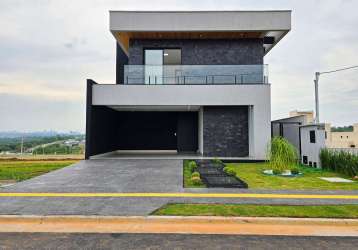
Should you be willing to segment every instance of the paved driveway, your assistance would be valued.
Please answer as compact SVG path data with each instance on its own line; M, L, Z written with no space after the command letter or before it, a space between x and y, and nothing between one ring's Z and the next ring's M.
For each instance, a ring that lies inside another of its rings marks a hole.
M67 167L14 185L2 190L6 192L108 192L181 192L183 180L182 160L156 160L152 159L142 160L119 160L121 159L111 160L108 159L104 160L89 160L80 162Z
M4 188L0 188L0 192L18 193L20 192L29 193L137 193L175 193L179 192L202 193L281 193L344 194L357 194L357 191L307 191L261 190L216 188L208 189L204 188L186 189L182 188L183 180L182 160L175 159L171 160L157 159L97 159L93 160L83 161L68 167ZM347 199L283 199L277 198L273 199L247 198L219 198L171 197L64 197L18 197L10 196L8 197L0 197L0 214L41 215L146 215L168 203L211 203L264 204L294 204L298 205L307 204L315 205L324 204L358 204L358 199L353 200Z
M78 163L26 181L21 182L9 187L0 189L0 192L25 192L38 193L52 192L57 193L61 192L78 193L82 192L87 193L95 192L102 193L110 193L157 192L183 192L182 186L183 180L182 160L154 160L149 159L145 160L125 160L119 159L111 160L107 159L105 160L92 160L82 161ZM163 198L148 198L144 199L132 198L85 198L81 197L77 198L49 197L0 197L0 214L43 215L146 215L158 208L171 201Z

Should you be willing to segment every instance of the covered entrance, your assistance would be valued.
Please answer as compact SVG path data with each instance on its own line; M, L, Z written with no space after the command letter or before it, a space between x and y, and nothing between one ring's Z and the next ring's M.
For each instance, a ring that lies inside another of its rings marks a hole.
M198 148L198 112L128 112L118 111L118 130L117 134L118 146L118 150L176 150L179 152L196 152Z
M197 153L198 149L198 121L199 115L197 111L124 111L102 106L98 106L93 109L92 118L95 122L92 125L90 142L92 146L90 156L102 154L114 151L123 151L127 153L142 151L152 151L178 153ZM97 117L99 113L101 117Z

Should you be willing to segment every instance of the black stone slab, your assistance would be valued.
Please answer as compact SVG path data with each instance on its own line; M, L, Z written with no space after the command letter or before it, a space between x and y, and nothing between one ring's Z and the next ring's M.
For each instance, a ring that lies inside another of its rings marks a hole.
M220 168L212 167L198 167L198 171L202 177L205 176L226 176L226 175Z
M243 181L235 177L229 176L202 176L202 179L204 183L205 183L207 187L215 187L234 188L248 188L248 184Z
M196 162L199 167L212 167L221 168L221 169L225 167L226 166L222 163L215 163L209 160L197 160Z

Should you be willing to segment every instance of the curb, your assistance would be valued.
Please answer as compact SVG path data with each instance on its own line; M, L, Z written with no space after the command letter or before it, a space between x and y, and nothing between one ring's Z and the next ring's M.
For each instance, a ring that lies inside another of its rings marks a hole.
M271 193L190 193L186 192L178 193L28 193L23 193L0 192L0 197L56 197L89 198L107 197L114 198L246 198L269 199L321 199L332 200L336 199L347 200L358 200L358 194L293 194Z
M245 235L270 235L303 236L358 236L358 219L338 219L306 218L240 217L231 217L195 216L191 217L175 216L67 216L28 216L4 215L0 217L0 232L43 232L66 233L164 233L187 234L222 234Z

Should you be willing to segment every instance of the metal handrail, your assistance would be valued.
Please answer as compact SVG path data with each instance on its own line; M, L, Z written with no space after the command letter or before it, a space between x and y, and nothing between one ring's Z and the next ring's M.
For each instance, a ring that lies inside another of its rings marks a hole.
M124 65L124 84L184 84L264 84L268 83L267 70L267 65Z
M199 84L225 84L214 80L216 79L214 78L216 77L232 77L233 81L225 83L228 84L244 84L244 76L253 75L259 75L257 74L246 74L224 75L215 75L209 74L211 75L192 75L170 76L165 76L149 75L147 79L148 79L148 84L181 84L180 82L183 82L183 84L194 84L192 85ZM126 79L125 84L144 84L146 77L132 77L126 76ZM188 83L187 80L191 78L202 78L206 80L201 83ZM165 83L164 79L171 79L176 80L175 83ZM263 80L263 82L256 82L262 84L267 84L267 80ZM140 80L138 83L134 83L134 82L130 80L137 80L135 79ZM162 79L162 83L158 83L158 79ZM236 80L240 78L240 81ZM153 83L153 79L154 79L154 83ZM211 81L208 80L211 79Z

